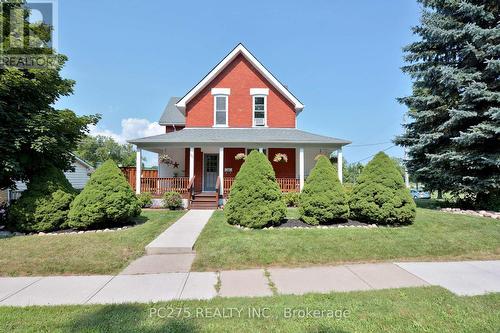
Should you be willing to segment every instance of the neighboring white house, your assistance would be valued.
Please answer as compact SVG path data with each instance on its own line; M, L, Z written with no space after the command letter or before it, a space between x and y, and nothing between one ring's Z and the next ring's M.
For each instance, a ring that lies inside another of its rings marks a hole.
M75 160L72 164L74 171L70 171L64 172L64 174L73 187L78 190L83 189L90 177L90 174L95 170L89 163L82 159L74 155ZM27 188L25 182L16 182L17 190L8 190L8 201L18 198L22 192Z

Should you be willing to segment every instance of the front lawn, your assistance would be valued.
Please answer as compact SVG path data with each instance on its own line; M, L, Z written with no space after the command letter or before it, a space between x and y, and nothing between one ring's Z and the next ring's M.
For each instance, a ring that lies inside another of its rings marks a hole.
M113 232L74 234L51 236L47 235L41 236L36 235L5 238L0 239L0 276L50 275L103 274L114 274L126 267L128 263L144 254L146 245L185 213L181 211L143 211L138 220L143 223L132 228Z
M149 304L102 305L39 307L16 308L0 307L0 331L5 332L196 332L496 332L500 326L500 316L497 308L500 303L500 293L471 297L458 297L444 289L436 287L428 287L343 293L322 294L310 294L302 296L279 296L256 298L218 298L208 301L180 301ZM308 309L314 315L312 311L318 310L315 317L303 317ZM159 313L162 317L155 315L155 309ZM339 317L332 316L336 310ZM252 319L249 313L255 314ZM260 318L255 315L262 313ZM228 317L221 318L223 314Z
M249 230L239 229L226 224L223 211L216 211L195 244L197 255L192 270L210 270L233 269L268 266L301 266L325 264L337 264L345 262L363 262L405 260L450 260L473 259L500 259L500 220L445 213L433 210L417 209L417 218L413 225L402 227L382 227L371 229L358 228ZM288 215L292 218L295 211L291 210Z

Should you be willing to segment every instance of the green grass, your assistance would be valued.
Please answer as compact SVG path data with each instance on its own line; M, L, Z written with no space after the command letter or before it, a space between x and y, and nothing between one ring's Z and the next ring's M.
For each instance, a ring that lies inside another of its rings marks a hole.
M183 215L183 211L143 211L138 220L143 223L132 228L108 233L96 233L74 234L51 236L47 235L43 236L38 235L6 238L0 239L0 276L51 275L90 274L111 274L116 273L123 269L128 263L144 254L144 247L157 236Z
M310 294L303 296L276 296L264 298L218 298L208 301L181 301L151 304L105 305L12 308L0 307L0 331L7 332L191 332L422 332L497 332L500 325L500 315L498 308L500 301L500 294L471 297L458 297L443 289L436 287L428 287L344 293L321 294ZM339 310L346 315L338 318L329 318L325 316L317 318L302 318L296 315L286 319L285 313L290 313L286 308L298 310L312 309L322 311ZM212 314L230 308L242 309L241 316L234 315L227 318L204 318L199 314ZM266 317L252 318L248 314L251 309L270 309L261 311ZM173 318L162 318L149 314L160 308L163 315L170 313ZM182 318L190 314L192 318ZM177 309L181 309L179 317Z
M500 258L500 220L460 215L418 208L416 222L412 226L398 227L382 227L374 229L353 228L313 229L289 229L247 230L235 228L227 224L222 211L216 211L195 244L197 255L192 269L200 270L240 269L244 268L268 266L301 266L325 264L336 264L346 262L365 262L399 260L495 259Z

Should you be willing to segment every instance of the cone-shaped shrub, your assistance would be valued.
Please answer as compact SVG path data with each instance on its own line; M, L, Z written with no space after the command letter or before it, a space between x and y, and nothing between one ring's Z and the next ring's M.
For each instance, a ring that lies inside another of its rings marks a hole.
M139 202L125 178L123 174L117 166L111 159L104 163L92 174L90 179L83 190L75 199L70 208L68 226L79 229L98 228L119 225L125 223L132 217L139 215L141 210Z
M275 174L271 164L265 155L260 152L253 150L246 158L235 179L229 195L229 199L225 207L225 212L227 219L230 224L236 224L252 228L261 228L267 225L276 225L286 217L286 207L282 199L280 188L276 181Z
M305 223L313 225L345 221L349 216L349 209L348 200L334 168L326 156L320 156L306 181L302 192L299 199L299 211L300 217Z
M391 160L384 152L379 152L366 166L359 177L357 183L354 187L350 196L350 202L351 216L356 220L381 224L412 224L416 215L416 205L410 194L409 190L405 187L403 179L393 160Z
M50 231L60 228L67 220L70 205L74 198L76 193L62 171L53 166L49 166L41 171L39 175L33 177L31 181L27 184L27 190L22 193L21 197L10 206L8 213L9 225L18 230L28 232Z

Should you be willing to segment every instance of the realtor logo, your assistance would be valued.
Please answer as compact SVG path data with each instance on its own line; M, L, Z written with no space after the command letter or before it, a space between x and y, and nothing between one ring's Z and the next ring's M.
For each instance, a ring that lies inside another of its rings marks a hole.
M37 68L52 67L57 65L57 57L56 55L58 48L57 0L34 0L25 2L19 1L0 1L0 67Z

